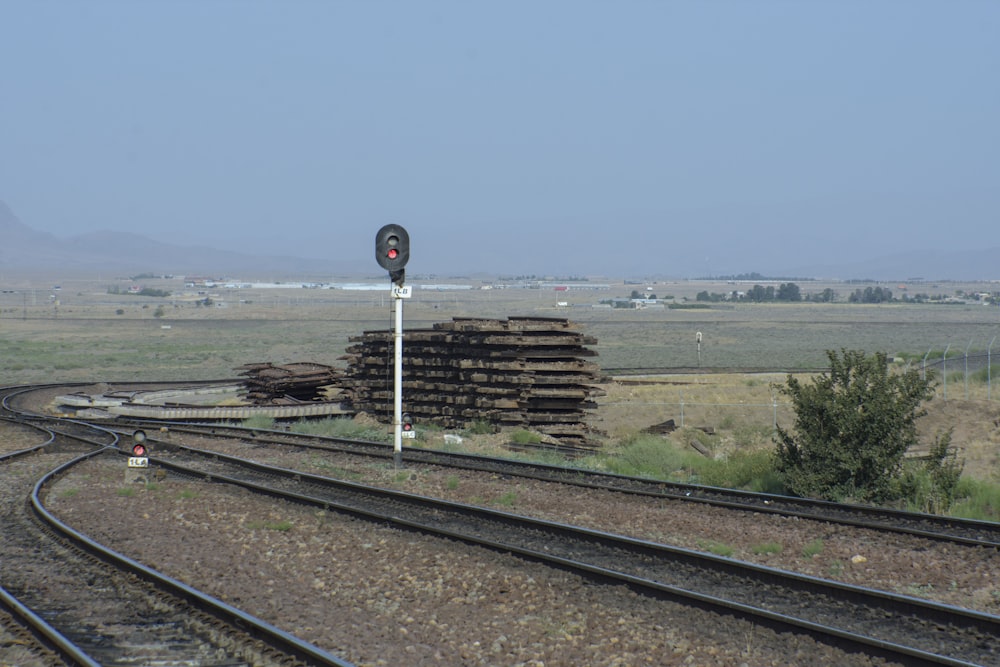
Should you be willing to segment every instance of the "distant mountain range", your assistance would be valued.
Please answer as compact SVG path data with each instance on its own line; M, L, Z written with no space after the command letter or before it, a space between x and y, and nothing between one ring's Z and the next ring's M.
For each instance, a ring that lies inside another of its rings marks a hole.
M20 221L5 203L0 200L0 271L49 271L58 269L65 272L134 273L264 276L358 277L380 275L371 261L340 262L285 256L250 255L203 246L182 246L158 242L137 234L125 232L100 231L64 239L36 230ZM893 254L859 262L824 265L775 267L749 266L745 270L776 278L869 279L883 281L1000 281L1000 247L971 247L965 251L928 251ZM688 275L665 278L699 278L708 276ZM599 266L595 272L604 273Z
M294 257L248 255L209 247L172 245L155 241L143 236L126 232L100 231L63 239L48 233L38 231L21 222L5 203L0 200L0 271L45 271L57 269L67 272L134 273L221 275L225 274L334 275L358 275L373 274L377 269L366 269L359 263L355 266L334 266L332 262Z

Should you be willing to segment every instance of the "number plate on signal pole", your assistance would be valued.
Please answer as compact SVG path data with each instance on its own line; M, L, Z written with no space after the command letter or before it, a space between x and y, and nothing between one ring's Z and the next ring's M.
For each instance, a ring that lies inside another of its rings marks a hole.
M411 298L412 294L412 286L406 285L408 286L392 286L392 296L396 298L406 299Z
M404 438L414 439L415 437L415 431L402 431L401 433L401 437Z
M128 464L127 464L129 468L144 468L148 467L148 457L129 457L128 460Z

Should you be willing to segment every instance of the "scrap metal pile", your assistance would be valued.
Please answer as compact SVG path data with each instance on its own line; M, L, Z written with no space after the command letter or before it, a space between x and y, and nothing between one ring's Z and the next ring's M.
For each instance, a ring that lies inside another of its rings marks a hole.
M594 433L587 425L586 412L597 407L593 400L604 392L593 384L599 381L599 365L581 358L596 356L596 352L586 347L597 340L581 333L577 324L561 318L515 317L502 320L459 318L424 329L404 331L403 350L403 408L418 422L433 423L446 428L464 428L481 421L497 426L526 428L550 437L557 443L576 446L589 446L588 435ZM383 421L392 421L394 339L391 331L371 331L352 338L344 358L349 363L343 383L346 400L358 412L366 412Z
M312 401L332 401L339 400L339 396L331 395L331 388L335 389L341 382L343 370L321 364L310 362L300 362L278 365L266 362L245 365L238 369L241 375L245 376L244 384L247 400L256 405L274 405L293 404Z

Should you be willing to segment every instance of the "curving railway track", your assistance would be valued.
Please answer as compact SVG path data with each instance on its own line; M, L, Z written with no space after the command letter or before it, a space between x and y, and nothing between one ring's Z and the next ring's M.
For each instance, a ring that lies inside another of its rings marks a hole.
M4 483L0 485L0 504L3 514L0 559L4 564L0 588L0 620L14 639L3 649L18 652L8 664L133 665L347 665L351 664L104 546L66 525L47 510L43 501L47 485L63 473L91 458L117 454L117 436L111 431L77 422L58 421L58 431L36 423L6 422L0 462ZM4 399L17 392L8 388Z
M271 448L349 452L351 456L392 457L385 445L312 438L277 432L250 432L227 429L172 425L165 435L151 440L154 466L172 478L237 485L257 493L314 505L322 510L349 513L372 521L470 543L566 569L601 582L615 581L653 599L683 600L687 605L751 619L760 626L809 635L826 644L904 664L984 665L999 662L1000 619L995 616L857 586L850 586L642 540L550 521L540 521L476 506L451 503L305 474L301 469L286 470L187 446L186 440L238 440L260 450ZM404 456L413 465L464 468L503 478L531 478L638 496L652 502L692 501L750 513L771 512L786 516L865 526L870 530L906 532L976 550L997 548L990 526L951 527L915 515L916 529L894 525L904 517L892 512L871 515L868 509L821 504L814 507L778 497L729 493L725 490L593 474L584 471L411 449ZM120 436L139 426L155 431L157 424L135 424L114 427Z
M1000 661L1000 618L878 591L746 564L728 559L558 523L541 521L471 505L453 503L277 468L211 452L180 446L156 459L156 463L170 472L207 481L232 484L280 498L361 517L519 555L599 579L627 584L647 596L680 598L725 612L751 615L756 622L814 634L842 646L879 653L896 660L934 664L989 664Z
M1000 548L1000 523L905 511L882 507L847 504L691 484L677 483L605 473L579 468L528 462L509 459L404 447L404 458L407 464L461 469L514 478L532 479L585 488L612 491L655 499L697 503L755 513L799 518L928 538L945 542L989 548ZM149 440L161 449L171 449L177 437L202 436L204 445L210 447L212 439L251 442L259 448L269 444L368 457L375 460L388 461L392 459L392 451L384 444L360 440L295 434L282 431L265 431L229 425L180 424L149 420L129 420L130 428L115 427L120 434L127 435L136 429L149 429L150 434L166 428L167 437Z

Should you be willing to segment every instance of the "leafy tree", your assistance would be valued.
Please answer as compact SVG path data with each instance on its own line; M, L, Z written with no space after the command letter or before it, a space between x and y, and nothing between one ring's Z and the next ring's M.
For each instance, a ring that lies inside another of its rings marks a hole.
M894 483L901 474L905 451L917 442L915 420L927 413L919 405L933 396L933 380L922 378L916 369L898 373L890 372L887 355L881 352L868 357L863 351L842 350L840 354L829 350L830 371L817 377L807 386L789 374L785 385L775 386L779 392L791 398L796 417L793 433L777 427L776 469L785 474L787 489L798 495L836 500L850 498L867 502L882 502L891 496Z
M797 302L802 300L800 288L796 283L783 283L780 284L775 298L779 301Z
M747 301L756 302L767 302L774 301L775 297L775 288L772 286L765 287L756 283L746 294Z
M849 302L854 303L880 303L892 301L892 293L890 289L879 287L874 287L868 286L864 290L858 289L850 295Z
M720 302L726 300L726 295L719 293L710 293L706 290L697 293L695 299L697 301Z
M830 303L834 301L836 297L836 293L830 288L826 288L821 292L813 295L813 300L818 302L825 303Z

